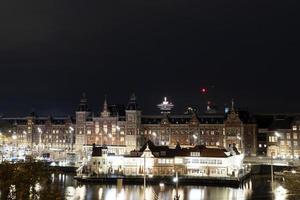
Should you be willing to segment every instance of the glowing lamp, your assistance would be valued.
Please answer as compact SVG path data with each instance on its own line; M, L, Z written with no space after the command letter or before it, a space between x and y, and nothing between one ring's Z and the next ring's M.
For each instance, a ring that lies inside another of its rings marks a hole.
M201 93L204 94L208 92L208 89L206 88L201 88Z

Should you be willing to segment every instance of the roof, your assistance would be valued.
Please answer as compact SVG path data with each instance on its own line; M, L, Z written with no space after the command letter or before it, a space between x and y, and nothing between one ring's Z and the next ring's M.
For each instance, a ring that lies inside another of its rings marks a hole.
M103 149L107 149L107 147L103 146L100 147L98 146L93 145L92 152L92 157L101 157L103 152L102 151Z
M63 125L69 122L74 124L76 120L74 119L76 118L68 116L66 117L53 117L49 116L51 117L33 117L32 119L35 125L44 125L48 123L46 122L50 122L51 124L58 125ZM27 117L22 117L18 118L3 118L0 120L5 121L13 125L27 125L28 119Z
M291 127L292 121L293 123L293 118L291 117L285 117L281 118L275 118L272 123L268 128L270 130L285 129L290 129Z
M82 95L82 99L81 97L80 102L78 106L77 111L81 112L86 111L90 111L88 106L88 102L85 94L84 92Z
M193 147L189 148L181 148L179 144L177 144L176 148L170 148L167 146L156 146L152 141L148 140L143 146L140 150L137 151L135 150L131 152L131 156L136 157L141 157L146 148L148 147L152 153L154 157L162 158L166 157L170 158L179 157L186 157L191 156L191 152L198 152L200 153L200 157L228 157L228 155L224 152L228 152L226 149L222 148L208 148L203 145L197 145ZM239 154L238 151L237 154Z
M141 110L140 107L137 103L135 94L133 93L130 98L126 108L126 110Z

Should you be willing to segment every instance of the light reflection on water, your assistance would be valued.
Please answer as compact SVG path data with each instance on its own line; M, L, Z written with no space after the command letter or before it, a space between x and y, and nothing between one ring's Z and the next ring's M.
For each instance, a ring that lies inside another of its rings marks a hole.
M203 186L185 186L179 188L180 200L210 200L208 199L217 200L239 200L260 199L269 200L267 199L282 200L289 200L288 191L281 186L280 183L276 183L274 193L272 193L268 177L256 177L247 181L239 188L238 188ZM106 200L140 200L144 199L144 193L143 186L139 185L125 185L119 188L115 185L85 184L82 185L73 179L72 175L67 175L63 174L55 180L60 184L63 192L67 200L83 200L88 199L95 200L93 199ZM172 200L176 193L175 188L171 186L160 187L159 185L154 185L152 186L147 186L146 191L146 200L154 200L158 199L163 200Z

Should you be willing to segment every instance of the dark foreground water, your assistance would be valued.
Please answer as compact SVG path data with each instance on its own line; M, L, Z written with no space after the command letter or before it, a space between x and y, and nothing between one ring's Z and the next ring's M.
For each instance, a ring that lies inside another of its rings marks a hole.
M281 200L300 199L300 194L293 194L282 186L281 181L275 181L274 186L274 191L272 194L271 190L270 177L266 176L253 176L238 188L204 186L189 186L179 187L179 193L182 200L224 200L237 200L258 199L269 200L267 199ZM71 200L97 199L102 200L143 200L144 196L143 187L139 185L124 185L118 188L117 186L113 185L85 184L81 184L74 180L72 175L62 174L54 178L59 185L66 199ZM146 190L146 200L154 200L158 199L163 200L170 200L174 198L175 192L175 188L171 186L162 187L158 185L148 186Z

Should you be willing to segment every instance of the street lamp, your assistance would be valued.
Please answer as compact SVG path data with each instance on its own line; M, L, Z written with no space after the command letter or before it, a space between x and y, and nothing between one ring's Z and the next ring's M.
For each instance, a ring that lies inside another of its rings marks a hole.
M71 133L71 142L70 140L71 144L71 151L73 151L73 145L74 141L73 143L74 137L74 129L71 125L69 128L69 132Z
M176 193L174 199L175 200L179 200L180 196L179 198L178 189L178 185L179 181L178 177L178 173L176 170L176 175L173 179L173 182L176 183Z
M41 147L42 143L42 133L43 133L41 128L39 127L37 128L39 135L39 146L37 147Z
M194 146L197 142L198 136L195 134L193 134L194 144Z
M16 140L17 138L16 134L13 134L12 137L13 140Z

